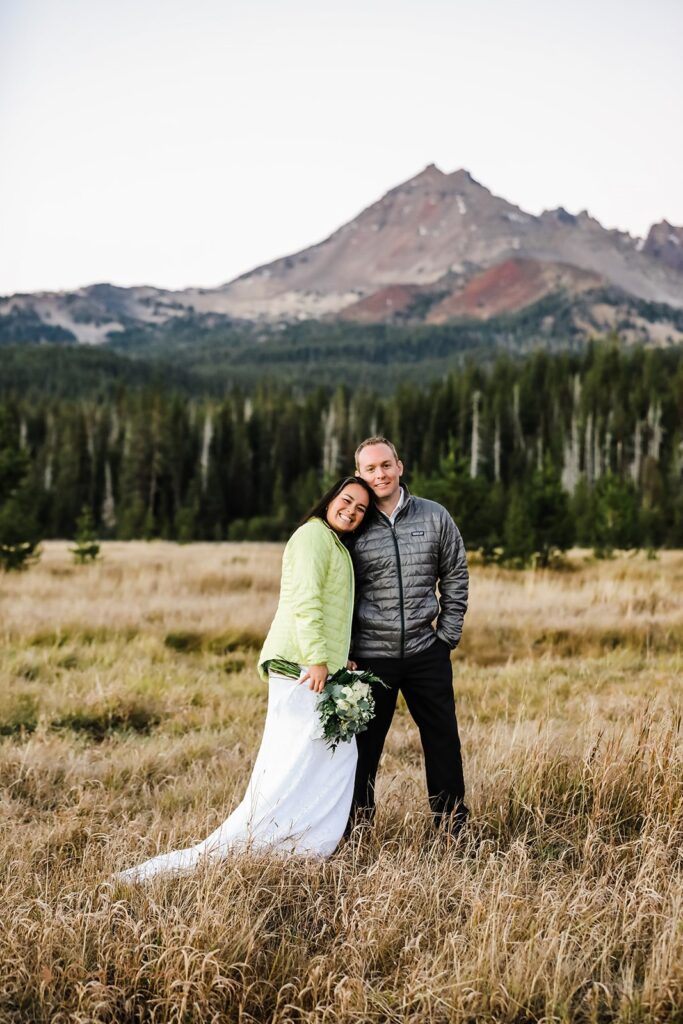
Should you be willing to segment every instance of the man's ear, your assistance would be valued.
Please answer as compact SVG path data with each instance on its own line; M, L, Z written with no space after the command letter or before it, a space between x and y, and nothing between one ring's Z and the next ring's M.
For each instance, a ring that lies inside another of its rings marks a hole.
M401 460L397 460L397 465L399 469L399 475L402 476L404 472L404 468L403 464Z
M356 468L355 475L356 477L360 478L360 471L357 469Z

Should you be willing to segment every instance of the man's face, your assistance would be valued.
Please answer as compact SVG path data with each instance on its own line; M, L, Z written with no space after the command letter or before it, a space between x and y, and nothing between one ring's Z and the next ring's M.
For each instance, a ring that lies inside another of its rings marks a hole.
M358 455L358 475L369 484L379 501L398 497L401 476L403 472L403 463L396 458L389 447L385 444L367 445Z

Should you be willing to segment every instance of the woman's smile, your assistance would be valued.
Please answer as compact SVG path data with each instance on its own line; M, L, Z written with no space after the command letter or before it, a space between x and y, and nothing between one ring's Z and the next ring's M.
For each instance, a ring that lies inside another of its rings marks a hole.
M330 501L326 514L327 523L338 532L350 532L360 523L367 509L368 499L367 491L360 485L350 482L337 496Z

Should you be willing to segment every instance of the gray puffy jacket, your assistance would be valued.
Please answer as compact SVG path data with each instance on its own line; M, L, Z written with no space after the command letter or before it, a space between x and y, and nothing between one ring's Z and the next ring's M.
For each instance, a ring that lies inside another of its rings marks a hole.
M459 643L468 597L468 570L465 550L460 533L447 510L438 503L410 495L404 485L405 499L392 527L387 517L376 511L368 527L352 544L351 551L356 577L356 599L351 649L353 657L377 657L396 658L414 655L426 650L434 641L435 633L432 623L436 618L436 634L453 649ZM441 606L435 594L438 581Z

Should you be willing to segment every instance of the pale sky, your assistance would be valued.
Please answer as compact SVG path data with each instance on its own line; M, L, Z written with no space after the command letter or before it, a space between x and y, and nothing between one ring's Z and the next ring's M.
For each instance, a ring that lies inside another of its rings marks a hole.
M216 286L256 266L319 241L391 188L433 162L447 172L463 167L494 192L534 213L560 205L575 213L585 208L605 225L640 235L661 218L683 225L683 2L676 0L418 0L114 0L0 0L0 231L0 293L73 288L100 281L165 287Z

